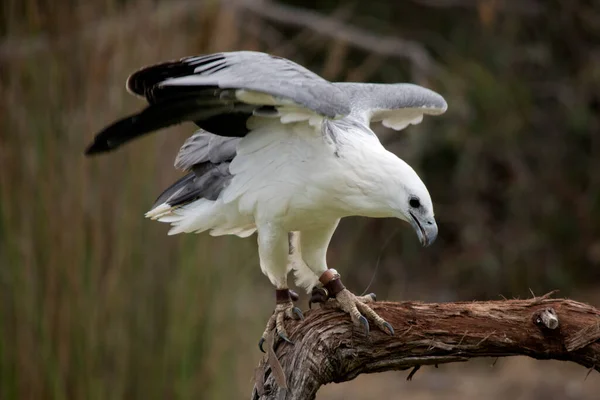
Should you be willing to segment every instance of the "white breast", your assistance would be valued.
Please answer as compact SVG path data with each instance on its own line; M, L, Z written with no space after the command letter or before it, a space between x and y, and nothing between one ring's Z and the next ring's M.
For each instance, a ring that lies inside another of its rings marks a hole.
M234 177L222 195L224 203L236 202L240 213L246 215L253 215L257 221L279 221L290 230L299 230L321 221L339 218L339 211L333 194L337 192L335 187L340 181L339 177L344 171L336 154L335 144L323 136L320 126L314 127L304 122L282 124L277 120L262 118L254 118L248 123L253 129L240 143L237 150L237 155L229 167Z

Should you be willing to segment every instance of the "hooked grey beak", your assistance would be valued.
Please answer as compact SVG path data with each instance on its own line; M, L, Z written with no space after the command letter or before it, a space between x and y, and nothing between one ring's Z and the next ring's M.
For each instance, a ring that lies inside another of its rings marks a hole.
M437 237L438 233L438 228L436 223L434 219L427 220L422 222L410 211L411 220L409 221L413 228L415 230L422 245L422 246L426 247L430 245L434 242Z

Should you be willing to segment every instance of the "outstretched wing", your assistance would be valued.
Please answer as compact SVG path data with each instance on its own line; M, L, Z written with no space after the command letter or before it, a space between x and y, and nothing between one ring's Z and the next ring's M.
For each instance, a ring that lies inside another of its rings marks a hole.
M371 122L382 122L384 126L397 130L401 130L412 124L417 124L421 122L424 115L438 115L444 113L447 108L447 103L441 95L433 91L417 85L409 84L376 84L354 83L334 83L344 91L352 104L352 113Z
M133 139L156 130L187 121L193 121L202 128L217 135L241 137L249 133L245 123L250 116L274 114L282 118L275 108L287 108L285 115L292 120L310 120L309 114L332 118L348 114L350 110L348 99L343 90L306 69L288 60L263 53L245 51L241 52L220 53L196 57L190 57L145 68L133 74L127 81L127 89L133 93L145 97L151 105L140 112L113 123L98 134L86 154L100 153L112 150Z

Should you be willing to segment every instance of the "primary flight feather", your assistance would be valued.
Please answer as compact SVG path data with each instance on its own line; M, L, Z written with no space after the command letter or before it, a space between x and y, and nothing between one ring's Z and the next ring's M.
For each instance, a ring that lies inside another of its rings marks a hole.
M430 245L438 235L431 198L423 182L409 165L384 148L368 125L380 121L386 126L398 130L422 121L423 116L443 114L448 106L440 95L423 87L407 84L332 83L288 60L263 53L243 51L184 58L144 68L130 76L126 84L129 91L146 99L150 105L138 113L115 122L99 133L86 151L88 155L110 151L139 136L186 121L192 121L201 128L185 142L176 158L175 167L188 173L161 194L146 216L172 225L170 234L210 231L212 235L232 234L245 237L257 232L261 269L276 287L277 305L260 342L272 329L289 342L284 323L285 318L301 318L302 314L293 304L287 281L287 274L293 269L299 284L312 292L312 299L338 307L349 313L354 323L369 331L368 319L393 335L393 328L367 305L375 296L357 297L345 289L336 270L328 268L326 260L327 247L340 219L346 216L395 217L411 223L423 245Z

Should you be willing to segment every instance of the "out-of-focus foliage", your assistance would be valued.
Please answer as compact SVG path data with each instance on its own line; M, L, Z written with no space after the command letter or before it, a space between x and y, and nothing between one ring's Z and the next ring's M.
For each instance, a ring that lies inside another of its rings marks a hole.
M101 127L143 105L123 90L127 75L141 66L191 54L243 49L267 51L298 61L329 79L390 82L413 81L444 94L450 106L448 113L399 133L376 128L384 142L419 171L432 195L440 228L438 243L425 250L420 248L413 232L399 221L350 218L341 223L330 250L330 264L342 271L349 287L359 292L368 284L379 258L380 262L372 289L385 299L449 300L527 295L529 287L538 293L557 288L568 295L600 284L600 4L590 1L427 0L348 2L328 1L312 4L297 0L286 4L313 10L372 34L414 41L426 51L435 65L430 71L417 70L407 58L379 55L348 43L217 1L5 0L0 9L0 399L235 398L248 395L253 366L259 357L255 345L272 307L272 289L258 267L254 240L187 235L167 238L167 226L142 219L155 196L179 175L171 166L177 148L194 127L187 125L144 139L107 156L87 160L81 155L86 144Z

